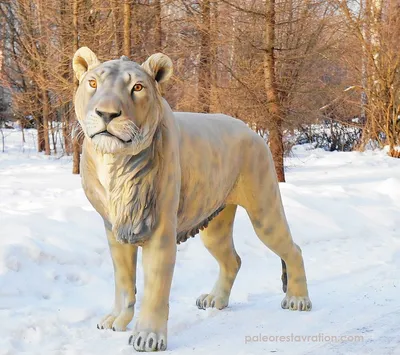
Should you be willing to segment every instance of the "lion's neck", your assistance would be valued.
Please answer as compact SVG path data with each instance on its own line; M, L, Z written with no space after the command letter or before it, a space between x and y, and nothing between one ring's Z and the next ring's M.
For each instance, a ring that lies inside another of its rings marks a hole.
M124 243L139 244L147 240L156 222L156 192L157 181L161 161L160 157L162 140L160 132L156 132L152 142L149 146L136 155L128 156L119 156L112 154L105 154L96 157L96 169L98 178L105 190L108 208L108 214L117 240Z

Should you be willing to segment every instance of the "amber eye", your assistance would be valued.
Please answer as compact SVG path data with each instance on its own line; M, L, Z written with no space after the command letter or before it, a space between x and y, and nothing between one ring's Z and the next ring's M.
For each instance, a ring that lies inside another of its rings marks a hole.
M133 91L141 91L143 89L143 85L139 84L135 84L133 88Z
M88 81L90 86L90 87L95 88L97 88L97 81L94 79L92 79Z

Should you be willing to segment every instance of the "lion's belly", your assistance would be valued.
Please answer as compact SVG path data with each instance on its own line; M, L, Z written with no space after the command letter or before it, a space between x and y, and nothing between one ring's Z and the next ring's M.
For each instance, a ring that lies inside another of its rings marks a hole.
M229 169L231 173L222 169L216 169L221 172L216 174L208 169L205 165L199 162L197 167L191 164L183 167L181 184L180 201L178 211L178 235L185 239L182 234L194 235L201 229L225 206L227 198L234 185L236 179L231 178L238 173L231 171L234 169Z
M178 242L183 241L195 234L223 209L226 204L230 203L230 196L234 188L241 170L243 156L242 151L243 136L248 136L250 130L240 121L223 117L227 116L189 115L189 119L182 114L178 114L178 120L181 132L180 149L181 175L181 192L178 213ZM202 117L206 117L203 121Z

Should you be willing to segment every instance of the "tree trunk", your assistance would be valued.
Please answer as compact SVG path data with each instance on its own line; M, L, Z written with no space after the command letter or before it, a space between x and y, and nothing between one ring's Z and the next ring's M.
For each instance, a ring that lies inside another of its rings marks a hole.
M46 89L42 90L42 95L43 115L43 129L44 147L45 155L49 155L51 154L50 150L49 129L49 100L48 93Z
M211 90L211 62L210 58L211 52L210 24L211 26L210 7L210 0L202 0L200 4L201 11L200 44L200 57L198 77L198 110L201 112L208 113L210 112Z
M367 20L362 25L362 35L364 39L362 43L361 69L361 78L362 90L360 100L360 122L364 127L364 132L367 119L366 110L368 103L367 99L368 83L368 61L369 49L366 44L370 42L370 37L369 35L370 31ZM368 19L369 9L369 1L360 0L361 11L366 19Z
M275 72L275 55L274 51L275 33L275 0L266 0L265 44L264 67L264 74L266 97L267 95L268 112L270 117L269 134L269 139L270 147L274 162L277 176L279 182L285 182L284 165L284 152L282 132L283 114L282 108L279 100Z
M142 44L141 35L141 25L139 21L139 6L140 6L136 1L132 1L132 7L131 26L135 29L132 34L133 50L133 54L136 62L145 61L145 56L142 55L143 49L144 49L144 45Z
M74 134L73 135L73 174L79 174L80 172L80 160L81 144L78 138L77 129L73 129Z
M24 119L21 119L21 127L22 139L22 143L26 143L25 134L24 123Z
M157 52L161 52L162 50L162 32L161 11L161 4L160 0L155 0L155 6L154 4L155 10L155 51Z
M66 155L70 155L72 151L71 140L71 136L70 117L69 108L70 104L68 103L61 108L62 122L62 129L64 144L64 151Z
M70 109L71 107L71 102L66 102L60 109L62 124L62 130L64 145L64 153L69 156L72 152L71 131ZM61 44L63 53L69 53L70 49L68 48L68 44L71 40L70 35L70 31L69 26L65 19L68 12L70 8L67 4L67 0L61 0L60 5L60 15L61 37ZM65 58L63 58L62 73L63 78L67 81L70 80L71 67L70 60L70 55L65 55ZM70 4L68 1L68 5Z
M36 113L34 113L34 118L36 122L37 134L37 152L41 152L45 151L44 134L43 129L43 121L42 114ZM35 89L35 101L38 102L39 98L38 89ZM39 103L35 104L38 105L38 104Z
M49 107L50 103L47 89L43 88L38 93L39 101L42 107L42 125L44 148L45 155L50 155L51 153L50 149L49 128L49 113L50 109ZM39 56L39 53L46 53L46 49L47 45L46 41L48 38L47 28L44 15L44 7L43 0L38 0L36 4L37 6L37 20L39 37L35 44L35 51ZM41 80L47 80L46 70L44 68L45 63L38 61L38 78ZM40 42L41 36L45 39Z
M42 152L45 151L45 146L44 137L43 126L42 117L37 117L36 121L37 129L37 139L38 149L37 147L38 152Z
M5 151L5 139L4 134L2 129L0 127L0 132L2 139L1 138L2 142L2 153L6 152Z
M54 115L52 115L50 121L51 132L52 142L53 150L54 154L57 154L57 139L56 134L57 134L55 125L54 124ZM58 132L58 127L57 130Z
M73 169L72 174L80 174L80 149L81 151L80 143L78 139L77 134L73 134L73 139L72 146L73 150ZM79 0L73 0L73 52L75 53L78 49L78 14L79 8L78 4ZM74 93L78 85L77 80L73 75L74 87Z
M124 5L123 9L124 15L124 41L123 54L126 56L130 57L131 55L131 7L132 1L130 0L124 0Z
M237 54L237 29L238 17L239 15L236 10L232 9L232 27L231 31L230 42L229 65L230 71L228 71L228 75L229 81L233 80L232 72L233 73L235 69L234 65Z
M219 35L219 21L220 23L219 14L219 5L217 1L211 3L211 9L210 32L210 94L210 110L211 112L213 107L219 107L218 98L218 55Z
M122 45L120 27L120 16L119 5L117 0L111 0L112 12L113 23L114 29L114 36L115 48L116 56L120 56L122 52Z

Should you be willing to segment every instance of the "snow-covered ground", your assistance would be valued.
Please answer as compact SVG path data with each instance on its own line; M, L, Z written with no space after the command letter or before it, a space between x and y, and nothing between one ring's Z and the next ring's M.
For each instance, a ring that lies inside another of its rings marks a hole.
M281 309L280 260L258 240L244 210L238 210L234 231L237 250L242 259L242 267L233 289L229 307L224 310L198 310L195 305L196 297L210 290L217 275L217 265L196 237L179 246L170 304L169 337L168 353L179 355L194 354L369 354L400 354L400 160L391 158L381 151L330 153L297 146L287 161L287 183L281 186L285 208L294 239L302 247L313 305L312 312L293 312ZM129 333L96 330L96 323L111 307L113 300L113 278L112 265L101 220L84 196L79 177L71 175L71 158L44 157L33 150L34 137L28 132L24 151L20 142L20 132L15 131L6 137L6 153L0 153L0 354L41 354L98 355L131 354L134 350L127 344ZM143 275L140 266L138 278L138 300L136 315L140 310ZM336 342L322 341L346 335L348 341ZM363 341L355 341L353 337L362 337Z

